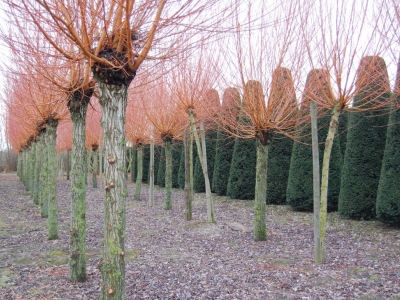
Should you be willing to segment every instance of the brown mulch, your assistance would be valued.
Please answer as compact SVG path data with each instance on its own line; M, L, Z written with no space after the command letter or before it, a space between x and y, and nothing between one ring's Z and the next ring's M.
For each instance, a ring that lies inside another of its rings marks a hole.
M253 202L235 200L215 196L215 210L217 224L207 224L206 219L206 206L204 194L197 194L193 207L193 221L187 222L184 218L184 195L182 190L173 190L173 210L163 211L163 189L156 188L155 195L156 206L152 208L147 207L147 185L142 186L142 201L133 201L134 184L129 183L129 195L127 201L126 276L126 299L400 299L400 229L387 227L376 221L353 221L340 219L336 213L329 213L326 244L327 252L326 264L316 265L313 258L313 235L312 214L295 212L284 206L267 206L267 222L268 240L264 242L253 242L251 229ZM102 230L103 188L93 189L89 180L87 199L87 264L88 280L84 283L70 283L68 275L68 259L70 204L69 181L59 179L58 185L59 223L60 239L53 241L47 240L47 220L41 218L39 210L15 174L0 176L0 299L98 299L101 276L96 264L101 256Z

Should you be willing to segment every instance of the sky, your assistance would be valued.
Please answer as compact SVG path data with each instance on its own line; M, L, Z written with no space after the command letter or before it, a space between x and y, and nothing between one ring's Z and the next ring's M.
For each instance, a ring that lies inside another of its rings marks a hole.
M6 78L5 74L1 74L0 77L0 149L5 147L5 115L4 117L5 107L3 101L4 90L5 88L4 83L4 79ZM393 58L393 54L388 53L386 58L384 57L388 67L389 77L392 83L392 87L395 79L396 66L397 60ZM0 40L0 55L1 59L0 63L7 63L7 60L4 60L4 57L7 56L7 49L2 45ZM3 19L4 19L4 14L1 8L2 3L0 0L0 27L4 28L5 23ZM300 75L306 79L306 71L305 74ZM256 5L257 1L250 1L251 2ZM257 37L252 36L256 42L257 41ZM264 76L266 72L260 69ZM4 72L1 67L0 68L0 72ZM240 22L246 23L245 19ZM244 9L244 13L248 10ZM299 90L301 94L301 87ZM360 3L364 3L361 0ZM269 46L266 43L265 46ZM257 77L252 79L258 79ZM397 51L399 49L396 49L395 52ZM242 26L245 28L245 25ZM254 10L254 4L253 7ZM273 50L273 48L270 49ZM257 76L257 74L254 75Z

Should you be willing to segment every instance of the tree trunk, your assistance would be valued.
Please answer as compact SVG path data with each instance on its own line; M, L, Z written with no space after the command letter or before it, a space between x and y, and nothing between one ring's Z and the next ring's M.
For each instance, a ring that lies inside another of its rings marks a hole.
M42 154L41 149L41 143L42 135L39 133L36 138L35 147L35 157L34 174L33 195L33 200L36 205L40 204L39 203L39 186L40 178L41 158Z
M70 180L70 168L71 168L70 164L71 164L70 157L70 153L69 149L66 153L66 180Z
M311 122L312 138L313 169L313 184L314 206L314 253L315 261L318 265L323 262L323 250L321 246L321 242L320 211L320 177L319 154L318 138L317 117L317 107L315 102L311 102L310 105Z
M253 237L255 241L266 241L266 205L267 183L267 169L268 153L269 141L265 141L265 144L262 143L259 138L256 138L257 159L256 164L256 172L255 195L254 209L255 211L254 228Z
M164 209L167 210L171 210L172 208L172 157L171 140L172 139L168 138L164 140L164 144L166 160L165 177L165 196Z
M190 160L193 161L193 159L192 138L187 135L189 135L187 130L185 130L184 137L184 142L185 176L185 184L184 186L185 196L186 212L185 210L186 216L186 220L188 221L192 220L192 209L193 189L190 188L194 186L190 184L193 183L193 164L190 165ZM192 181L189 180L192 178ZM192 174L192 176L189 175ZM189 167L191 166L192 168Z
M24 156L23 163L23 183L25 187L26 190L28 190L28 176L29 172L28 161L28 149L26 146L23 151L23 158Z
M87 158L85 146L86 134L86 116L89 99L82 99L76 95L70 99L71 105L69 106L73 125L73 130L71 168L71 172L70 176L71 182L71 219L69 256L70 254L69 265L69 277L72 282L82 282L86 281L86 196L86 178L88 173L87 164Z
M98 150L96 149L94 149L92 155L92 182L93 188L97 188L98 186L97 182L98 164Z
M152 135L150 142L150 155L149 174L149 194L148 205L149 207L153 207L154 205L154 178L155 174L154 169L154 139Z
M34 169L35 163L36 150L35 143L37 142L32 141L32 142L28 149L28 189L33 199L33 189L34 181L35 167Z
M104 177L105 185L104 214L104 246L102 260L99 266L102 275L101 292L100 299L125 299L125 252L124 245L126 233L126 208L127 186L125 174L126 170L126 150L125 127L125 121L127 101L127 86L122 84L110 85L98 80L98 84L99 98L102 109L101 125L103 130L104 156L106 160Z
M43 218L47 218L48 216L48 176L49 171L48 160L48 148L46 144L46 135L47 127L43 132L43 138L41 142L42 166L40 174L40 185L41 189L40 194L40 199L41 217Z
M326 227L327 209L328 193L329 171L331 152L335 136L339 122L339 116L338 103L333 108L330 124L325 144L325 146L322 166L321 183L320 210L320 238L321 256L320 254L321 264L325 258L325 245Z
M57 166L56 143L56 133L58 121L50 118L47 123L46 132L46 144L48 151L48 240L58 239L58 214L57 191Z
M200 132L202 148L202 156L203 154L202 161L203 161L202 166L205 182L206 195L207 205L207 209L208 221L212 223L215 223L215 217L214 206L212 197L211 188L208 172L207 158L206 151L205 133L203 121L200 124Z
M189 114L191 129L195 139L198 152L199 161L200 161L203 172L204 180L205 180L206 192L207 210L208 222L213 223L215 223L215 217L213 205L212 201L210 184L207 172L207 162L205 154L205 140L204 140L203 151L200 144L200 140L198 135L195 123L193 112L190 111ZM204 127L200 132L204 133ZM203 143L203 139L206 137L202 137L202 145ZM204 126L202 124L202 122L200 126ZM209 190L207 192L207 186Z
M136 171L135 173L136 167L137 156L137 152L134 145L131 149L131 154L130 158L131 158L130 168L131 182L135 182L136 180L136 175L135 177Z
M134 199L139 201L140 200L141 188L143 173L143 148L142 146L138 146L137 149L137 172L135 188L135 192Z

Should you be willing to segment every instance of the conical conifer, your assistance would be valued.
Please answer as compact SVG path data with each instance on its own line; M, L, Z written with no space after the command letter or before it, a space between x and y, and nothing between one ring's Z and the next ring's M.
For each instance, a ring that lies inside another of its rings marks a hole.
M386 138L386 126L388 122L388 116L387 109L376 109L376 107L388 101L390 97L390 87L386 65L383 59L377 56L371 56L363 58L357 71L357 84L358 92L354 100L354 110L358 108L364 110L352 112L349 117L349 124L339 200L339 214L344 217L355 219L370 219L375 217L375 210L379 178L381 173L382 161Z
M400 174L400 95L400 62L399 60L397 70L397 78L393 97L392 110L389 116L389 120L388 124L385 149L382 164L380 179L378 189L376 205L376 215L377 219L387 224L398 226L400 225L400 186L399 182Z

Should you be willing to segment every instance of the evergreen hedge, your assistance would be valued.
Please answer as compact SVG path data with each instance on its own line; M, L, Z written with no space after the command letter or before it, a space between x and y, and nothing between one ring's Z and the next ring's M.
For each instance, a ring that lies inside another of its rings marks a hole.
M227 189L227 194L230 198L237 199L254 199L255 191L256 160L256 148L255 139L249 139L249 140L237 138L235 141L230 170Z
M390 115L387 131L386 145L385 147L377 195L376 206L376 215L377 219L389 225L400 226L400 186L399 182L400 174L400 110L393 110ZM397 103L400 103L400 96L397 96Z
M378 186L382 165L382 159L385 145L388 116L386 109L376 110L360 112L353 111L349 117L349 126L344 161L340 194L339 199L339 214L344 217L355 219L370 219L375 217L375 212ZM361 106L365 109L372 108L376 103L387 102L390 95L390 86L385 62L382 58L376 57L366 57L361 60L360 66L357 72L358 78L359 91L354 100L355 107Z
M267 204L286 204L286 191L290 167L290 163L293 146L293 140L283 135L275 135L272 140L269 146L268 156L267 173L267 196L266 200Z
M228 183L233 152L234 149L235 139L227 133L223 131L219 130L217 134L216 148L215 161L213 172L212 181L212 191L219 195L223 196L227 194L227 189Z

